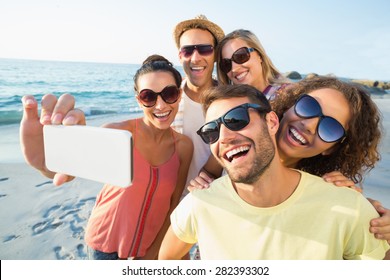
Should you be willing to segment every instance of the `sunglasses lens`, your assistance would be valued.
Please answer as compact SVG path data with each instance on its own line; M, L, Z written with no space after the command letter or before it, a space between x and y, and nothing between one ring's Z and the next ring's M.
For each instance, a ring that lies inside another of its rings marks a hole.
M219 127L217 123L215 122L209 122L202 126L198 131L198 133L202 139L206 144L211 144L218 140L219 136Z
M138 96L142 104L146 107L151 107L155 105L157 98L157 94L151 90L147 89L145 89L140 92Z
M227 73L231 71L232 67L232 64L231 59L222 59L220 63L219 63L221 71L227 74Z
M250 54L247 48L245 47L239 49L233 54L232 59L233 61L239 64L242 64L246 62L250 59Z
M224 124L230 129L230 130L237 131L242 129L249 124L249 117L247 109L240 107L232 110L225 115L223 119Z
M169 104L173 104L174 103L178 100L179 94L179 89L175 86L169 86L165 88L164 88L162 92L161 91L161 96L164 101Z
M310 96L306 95L299 99L295 105L295 111L298 116L305 118L309 118L322 115L321 114L321 108L317 101L317 100Z
M198 44L197 49L200 55L204 55L205 56L209 55L213 53L213 46L209 45L199 45Z
M343 137L345 133L344 129L340 123L338 121L331 117L326 117L322 118L318 126L318 134L321 139L325 142L335 142L339 140Z
M191 56L194 51L195 47L196 46L185 46L181 48L181 52L184 56L185 57L187 58Z

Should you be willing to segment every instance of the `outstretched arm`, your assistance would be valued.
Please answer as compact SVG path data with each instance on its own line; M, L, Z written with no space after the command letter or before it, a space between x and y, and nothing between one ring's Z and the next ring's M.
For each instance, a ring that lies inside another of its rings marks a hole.
M71 177L61 174L56 174L47 169L45 163L43 133L43 126L50 124L62 124L66 125L81 124L85 124L85 117L83 112L74 108L75 102L73 96L66 94L62 95L58 100L53 94L48 94L42 97L41 105L42 107L40 116L38 112L38 103L32 95L22 97L23 109L23 115L20 126L20 141L22 152L27 163L38 170L47 177L54 178L54 184L59 185L71 179Z

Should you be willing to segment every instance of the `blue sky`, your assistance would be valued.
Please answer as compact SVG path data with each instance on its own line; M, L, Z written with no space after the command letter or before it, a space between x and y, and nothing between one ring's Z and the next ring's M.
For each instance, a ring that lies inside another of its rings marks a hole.
M302 73L335 74L342 77L367 79L390 80L390 0L324 0L320 1L306 0L246 0L242 1L178 0L152 1L148 0L0 0L0 58L23 58L49 60L127 63L141 63L145 57L156 52L163 55L178 65L177 51L172 38L172 30L178 22L202 14L218 24L228 33L239 28L249 29L257 35L276 66L282 72L296 70Z

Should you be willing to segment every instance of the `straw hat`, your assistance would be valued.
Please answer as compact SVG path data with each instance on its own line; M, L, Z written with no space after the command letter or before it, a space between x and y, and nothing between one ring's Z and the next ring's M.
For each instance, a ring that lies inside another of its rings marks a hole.
M180 46L180 38L183 33L188 30L197 28L199 29L208 30L214 37L217 41L218 43L223 39L224 35L225 35L223 31L219 26L212 22L208 20L206 16L202 15L198 15L194 19L183 21L177 24L174 30L173 35L177 48L181 47Z

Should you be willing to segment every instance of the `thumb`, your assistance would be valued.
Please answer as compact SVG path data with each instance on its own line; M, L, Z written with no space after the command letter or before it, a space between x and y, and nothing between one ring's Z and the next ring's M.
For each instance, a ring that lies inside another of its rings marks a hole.
M39 119L38 110L38 106L37 102L34 97L30 95L27 95L22 97L23 113L23 118L22 116L23 121L37 120Z

